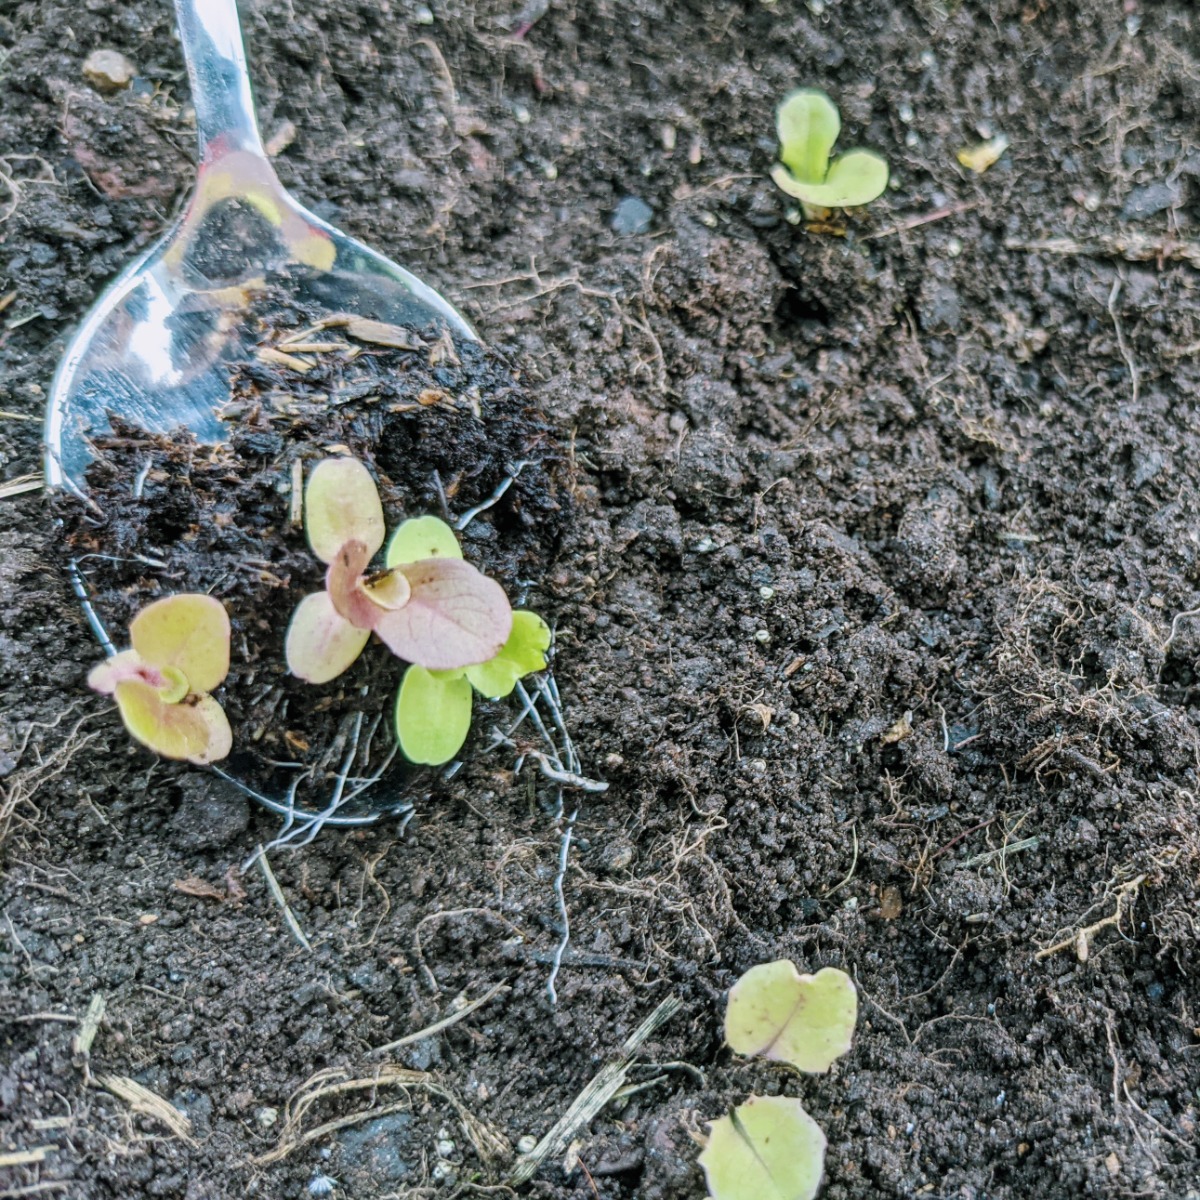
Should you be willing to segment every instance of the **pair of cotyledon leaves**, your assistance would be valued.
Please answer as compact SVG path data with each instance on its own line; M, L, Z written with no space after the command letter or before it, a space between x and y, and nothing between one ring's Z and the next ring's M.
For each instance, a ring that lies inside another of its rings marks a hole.
M810 206L830 209L865 205L882 194L888 183L889 173L887 162L879 155L866 149L854 149L830 159L840 131L840 115L829 97L817 89L798 89L787 96L777 109L777 130L780 142L780 162L772 168L772 179L784 191Z
M222 604L209 595L187 593L167 597L145 606L130 623L131 648L109 657L90 671L87 683L101 693L113 695L126 728L136 740L165 757L204 765L227 757L232 746L232 732L222 707L210 694L224 679L230 667L230 622Z
M728 1045L737 1053L780 1061L807 1073L821 1073L849 1049L857 1017L857 995L852 980L841 970L826 968L813 975L800 974L790 961L783 960L752 967L730 991L724 1031ZM822 1131L798 1100L783 1096L769 1097L753 1096L725 1117L711 1123L709 1142L700 1159L713 1200L812 1200L820 1186L826 1142Z

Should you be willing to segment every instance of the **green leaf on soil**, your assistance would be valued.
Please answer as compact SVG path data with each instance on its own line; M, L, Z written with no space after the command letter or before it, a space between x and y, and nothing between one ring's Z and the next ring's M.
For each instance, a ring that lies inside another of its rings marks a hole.
M415 665L407 669L400 688L396 708L396 728L401 750L411 762L428 765L441 765L453 759L464 743L470 726L473 693L471 686L461 671L434 672Z
M820 1186L826 1142L822 1131L796 1098L751 1096L743 1105L711 1124L709 1143L699 1158L712 1200L813 1200Z
M834 968L824 968L815 975L801 974L790 960L781 960L753 967L743 975L730 991L725 1022L726 1042L736 1053L784 1062L806 1073L824 1073L837 1058L849 1051L857 1016L857 992L847 973Z

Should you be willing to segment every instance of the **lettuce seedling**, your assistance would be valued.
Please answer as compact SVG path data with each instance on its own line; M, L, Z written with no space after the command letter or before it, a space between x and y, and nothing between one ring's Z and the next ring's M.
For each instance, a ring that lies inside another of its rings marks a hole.
M836 107L823 91L805 88L792 91L777 109L777 130L780 142L780 161L771 170L772 179L786 193L800 200L807 209L831 209L865 205L879 197L887 186L890 173L886 161L872 150L855 149L830 159L840 131L840 117Z
M752 967L742 976L729 993L725 1022L726 1042L736 1053L784 1062L806 1073L825 1073L835 1060L849 1051L857 1016L857 992L847 973L834 968L824 968L813 975L801 974L790 960L781 960Z
M325 591L307 596L295 609L286 638L286 659L291 673L313 684L325 683L345 672L359 656L373 631L396 656L429 670L455 670L491 659L501 651L512 629L512 609L501 587L462 559L453 531L432 516L405 523L394 534L384 570L368 573L368 564L385 542L384 515L375 484L365 466L353 457L322 460L312 471L305 493L305 526L314 555L328 566Z
M395 718L397 735L402 751L410 761L427 765L442 765L457 755L469 732L474 690L489 699L500 699L510 694L520 678L545 668L551 633L545 622L531 611L514 611L512 631L498 654L488 661L453 671L430 671L415 665L407 668L397 699Z
M138 741L166 758L186 760L201 765L224 759L232 748L232 732L222 707L209 693L224 680L230 667L230 623L222 603L205 594L178 594L150 603L135 616L130 626L131 649L120 652L93 668L88 677L89 686L104 694L113 695L127 730Z
M732 1110L730 1114L711 1123L708 1144L699 1158L712 1200L811 1200L817 1194L822 1176L826 1141L822 1130L796 1099L781 1096L765 1097L752 1095L745 1103Z

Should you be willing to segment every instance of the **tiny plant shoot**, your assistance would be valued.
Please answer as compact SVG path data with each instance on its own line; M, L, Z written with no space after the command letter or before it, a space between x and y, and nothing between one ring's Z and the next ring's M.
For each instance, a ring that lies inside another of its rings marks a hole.
M823 1073L850 1048L857 1017L857 992L847 973L834 968L824 968L813 975L801 974L789 960L781 960L753 967L742 976L729 993L725 1022L725 1037L730 1048L740 1055L763 1057L785 1063L806 1073Z
M295 609L286 640L286 659L291 673L313 684L326 683L345 672L359 656L373 631L398 658L432 671L456 670L494 658L502 649L512 629L512 609L501 587L462 559L453 531L433 517L406 522L394 534L383 571L368 572L368 565L385 541L384 517L376 486L365 466L354 458L325 459L312 470L305 493L305 526L314 555L328 566L325 591L307 596Z
M225 609L215 598L202 594L178 594L150 603L135 616L130 626L131 647L91 669L87 683L100 693L113 695L127 730L136 740L166 758L186 760L201 765L224 759L232 748L232 732L222 707L209 693L223 681L229 670L231 629Z
M781 1096L770 1097L752 1096L726 1116L711 1123L708 1144L699 1158L712 1200L813 1200L820 1188L826 1145L824 1133L798 1100Z
M772 179L783 191L801 201L807 209L832 209L865 205L878 198L887 186L890 172L886 161L872 150L854 149L830 159L840 131L840 117L836 107L825 93L816 89L798 89L787 95L777 110L777 130L780 142L780 161L772 169Z
M801 974L790 961L781 960L752 967L730 990L725 1019L725 1040L736 1053L780 1061L807 1073L822 1073L849 1050L857 1015L857 994L852 980L842 971L827 967L812 975ZM826 1143L823 1133L796 1098L751 1096L748 1101L711 1125L709 1143L700 1157L712 1200L812 1200L820 1187Z
M473 699L472 689L489 699L499 699L509 695L521 677L546 668L545 653L551 641L549 626L533 612L518 611L513 614L512 632L498 654L488 661L456 670L431 671L414 664L407 669L396 701L396 730L402 751L411 762L438 766L450 761L459 751L469 731Z

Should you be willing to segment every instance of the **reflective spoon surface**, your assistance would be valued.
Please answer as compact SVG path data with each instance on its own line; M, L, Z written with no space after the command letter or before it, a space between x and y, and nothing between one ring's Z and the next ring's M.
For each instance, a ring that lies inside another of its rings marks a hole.
M253 322L246 319L249 296L268 283L276 296L290 295L307 305L419 329L438 323L461 337L476 338L468 323L443 297L412 274L309 212L286 192L266 154L257 129L235 0L174 0L178 26L191 84L200 152L196 184L184 213L166 235L122 272L98 300L67 347L52 384L45 425L45 473L48 486L86 495L86 471L93 456L89 439L109 429L108 412L144 430L163 433L185 426L203 443L221 442L228 433L217 411L229 398L229 368L254 353ZM286 829L306 814L293 785L281 799L250 792L288 818ZM108 653L114 651L88 602L86 588L76 570L72 577L88 618ZM319 824L355 824L374 819L373 814L334 814L321 800Z
M418 328L441 322L459 336L476 337L467 323L443 297L412 274L309 212L286 192L266 154L257 129L235 0L175 0L178 27L192 88L199 147L197 182L185 212L171 230L116 279L89 313L66 350L53 381L45 425L45 471L48 486L85 492L84 475L92 456L87 439L108 429L107 411L154 433L186 426L203 442L220 442L226 435L215 411L229 396L228 365L253 351L250 323L243 320L248 290L261 281L326 309Z

